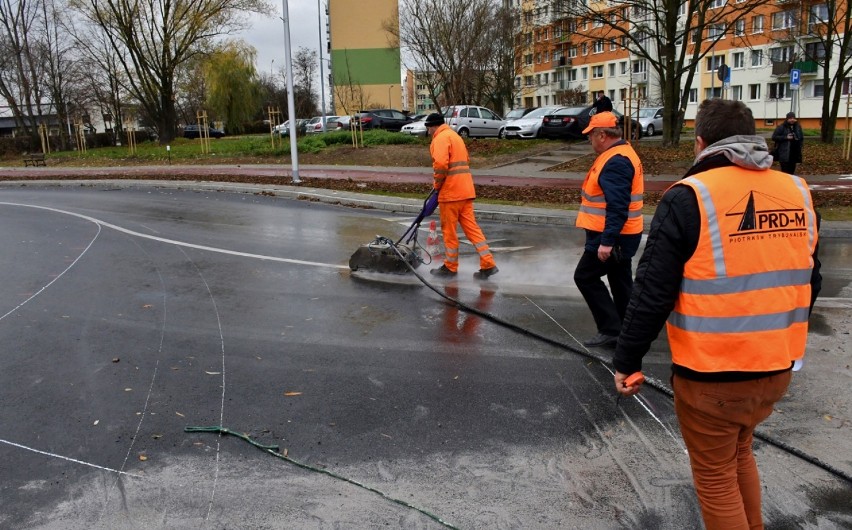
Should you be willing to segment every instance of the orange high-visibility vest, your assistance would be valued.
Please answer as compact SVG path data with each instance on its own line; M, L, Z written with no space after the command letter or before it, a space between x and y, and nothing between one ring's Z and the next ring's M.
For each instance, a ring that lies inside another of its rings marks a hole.
M640 234L643 230L643 218L642 214L644 187L644 181L643 168L638 156L630 145L626 143L609 148L599 155L593 164L585 178L582 189L581 205L576 220L576 226L603 233L605 227L606 211L606 202L603 190L599 184L599 176L607 161L614 156L621 155L629 159L634 169L634 174L627 220L620 233L625 234Z
M443 124L434 132L430 147L430 152L433 161L434 187L439 189L438 202L446 202L471 199L475 198L474 184L469 165L469 155L463 139L447 125Z
M697 249L685 265L680 294L666 325L674 363L699 372L744 371L758 372L788 369L792 361L804 356L811 296L812 257L817 241L816 217L808 187L803 179L776 171L753 171L734 166L710 170L687 178L677 184L690 186L695 192L700 212L701 226Z

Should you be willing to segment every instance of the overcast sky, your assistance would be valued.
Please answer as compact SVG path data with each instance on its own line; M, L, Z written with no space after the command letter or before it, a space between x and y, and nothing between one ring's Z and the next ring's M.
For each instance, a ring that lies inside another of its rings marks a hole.
M257 71L267 75L274 69L277 74L285 65L285 43L281 0L272 0L276 11L275 15L267 17L254 16L249 19L252 28L236 35L257 49ZM319 44L320 34L317 0L287 0L290 19L291 47L294 53L301 47L306 47L319 53ZM326 30L327 17L323 11L322 18L323 43L327 39ZM327 51L323 48L323 58L328 60ZM323 67L326 74L328 69L327 61ZM326 4L324 0L320 4Z

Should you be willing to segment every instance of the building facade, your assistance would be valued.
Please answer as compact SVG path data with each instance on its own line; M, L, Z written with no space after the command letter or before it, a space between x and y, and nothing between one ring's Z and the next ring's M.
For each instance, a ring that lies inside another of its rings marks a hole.
M329 26L329 44L333 85L334 113L340 115L351 114L363 109L376 108L391 108L400 109L402 105L402 94L400 49L389 44L393 40L390 34L384 29L383 24L398 15L397 0L328 0Z
M819 128L823 99L827 91L823 84L819 38L815 36L826 19L826 7L817 0L807 4L790 0L774 0L758 7L744 16L731 16L731 22L707 26L701 35L692 34L685 44L690 52L696 45L708 53L701 61L691 85L679 88L689 96L684 118L687 126L691 125L701 100L716 97L741 100L751 108L759 127L768 127L781 122L788 111L794 110L805 128ZM620 111L628 108L662 106L662 90L659 77L648 61L631 53L628 39L600 21L607 20L631 30L653 13L643 12L642 3L592 0L583 3L584 9L597 14L589 18L565 17L564 0L505 0L505 4L515 10L518 30L514 37L516 54L515 108L561 104L591 103L594 93L604 91ZM725 10L718 13L736 13L741 0L714 0L708 10ZM845 128L846 104L844 100L838 115L838 128ZM843 83L843 96L848 100L851 80L847 77ZM797 86L791 83L793 69L800 73ZM682 28L687 11L683 8L678 20ZM724 80L719 77L721 65L728 74ZM837 69L836 60L828 67ZM650 50L652 57L660 51Z

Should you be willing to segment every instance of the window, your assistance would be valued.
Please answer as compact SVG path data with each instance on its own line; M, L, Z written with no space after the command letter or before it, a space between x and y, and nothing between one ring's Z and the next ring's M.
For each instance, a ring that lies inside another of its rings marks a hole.
M760 100L760 84L748 84L749 96L749 100Z
M573 46L569 48L568 52L568 56L569 58L573 58L577 57L577 50L576 46Z
M571 69L566 72L566 77L567 81L571 82L572 81L577 81L577 70L575 69Z
M541 74L536 74L535 79L536 86L541 86Z
M620 69L619 71L620 75L626 75L628 71L628 65L627 61L621 61L619 64Z
M545 85L549 83L549 73L544 73L543 76L543 81Z
M622 49L624 49L628 48L629 42L628 37L626 36L622 36L621 38L620 45Z
M593 79L599 79L604 77L604 69L603 65L592 66L592 75Z
M615 77L616 73L616 64L614 63L609 63L608 66L608 76L611 77Z
M638 61L634 61L632 65L632 69L633 73L642 73L646 72L646 61L644 60L636 60Z
M525 45L528 45L526 46L532 45L532 34L530 33L526 33L524 37Z
M735 22L734 31L734 35L737 36L744 36L745 34L745 22L747 22L743 19L740 19Z
M593 47L593 53L597 54L605 52L604 51L604 41L599 39L594 42Z
M764 17L761 15L752 17L752 33L763 33L764 27Z
M808 21L808 27L811 32L814 28L817 25L826 23L828 19L828 12L826 4L819 4L817 5L812 5L810 9Z
M850 88L852 88L852 78L847 77L843 80L842 91L842 95L847 96L850 94Z
M762 66L763 62L763 50L751 50L751 67L757 67Z
M687 1L683 1L679 3L677 14L678 17L684 16L686 13Z
M821 42L813 42L805 45L805 56L806 60L821 61L825 59L825 43Z
M725 24L709 24L707 28L707 40L720 39L724 38L725 32Z
M599 28L603 26L603 22L598 18L596 18L593 22L593 28Z
M718 69L720 65L725 64L724 58L725 59L724 55L719 55L715 56L710 56L705 58L706 62L706 71L710 72L714 71Z
M744 52L736 52L732 54L733 64L733 68L738 69L744 68L745 64L744 56Z
M581 67L581 79L583 80L587 80L588 78L588 69L587 67L583 67L582 69Z
M792 10L781 11L772 14L772 29L777 30L786 29L795 27L797 22L796 17L796 10L790 9Z
M691 88L689 91L689 98L688 102L691 103L697 103L698 101L698 89L696 88Z
M768 99L784 99L788 97L787 93L788 83L775 82L775 83L767 83L768 95Z
M789 62L793 60L795 56L795 48L792 46L784 46L782 47L776 47L770 49L770 57L771 61L776 62Z
M588 55L588 49L587 42L586 44L585 42L581 44L581 50L583 56Z
M825 93L824 88L824 83L820 80L818 81L814 81L812 87L811 96L817 98L823 98Z
M731 95L731 99L735 101L742 101L742 86L740 85L735 85L737 86L732 86L731 89L730 93Z
M712 9L720 8L725 6L726 2L726 0L711 0L709 4L709 8Z
M704 92L705 94L705 99L722 98L722 87L712 87L710 88L705 88Z
M533 77L530 75L524 77L524 85L528 87L533 85Z
M482 109L479 109L481 116L481 118L485 119L494 120L499 119L489 110L484 108L480 108Z
M609 50L612 51L616 51L618 47L618 43L616 39L610 39L610 43Z
M701 31L697 29L691 31L691 42L694 43L698 43L701 39Z

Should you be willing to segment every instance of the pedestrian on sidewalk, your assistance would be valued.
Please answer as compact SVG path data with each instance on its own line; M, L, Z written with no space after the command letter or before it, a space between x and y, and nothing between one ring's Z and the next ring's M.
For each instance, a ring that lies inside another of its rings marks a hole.
M682 180L665 192L653 217L644 253L637 268L635 284L613 358L615 390L626 397L639 391L640 384L625 386L627 376L641 370L642 360L665 322L671 351L675 410L688 452L695 488L707 530L763 528L760 479L752 451L753 430L768 417L787 390L794 362L804 356L810 311L820 288L818 249L818 218L805 180L772 169L766 141L756 134L752 112L743 102L708 98L699 107L695 122L695 164ZM760 211L772 211L772 216L762 216Z
M598 154L582 185L581 204L575 225L586 230L586 239L583 253L574 272L574 280L592 313L598 334L582 343L589 347L614 345L620 330L632 288L632 258L639 248L643 227L642 211L644 188L643 168L638 156L630 144L622 139L622 131L617 125L617 117L611 111L593 114L588 127L581 132L588 134L593 150ZM607 277L609 291L601 279Z
M430 270L431 274L441 277L452 277L456 275L459 267L459 240L457 234L457 224L460 224L465 235L474 246L479 254L480 270L473 274L474 278L484 280L499 272L484 235L475 219L473 204L475 197L475 192L473 180L469 165L469 155L463 139L445 123L442 114L432 113L425 120L427 134L432 137L430 152L433 162L434 186L438 191L438 201L441 226L445 249L443 266Z
M772 138L774 142L774 149L772 154L775 159L780 162L781 171L792 175L795 174L797 163L802 163L803 145L803 132L801 127L798 123L794 112L789 112L786 116L785 122L778 126L773 133Z
M605 95L604 91L600 91L593 105L596 113L605 112L611 112L613 109L613 105L611 99Z

